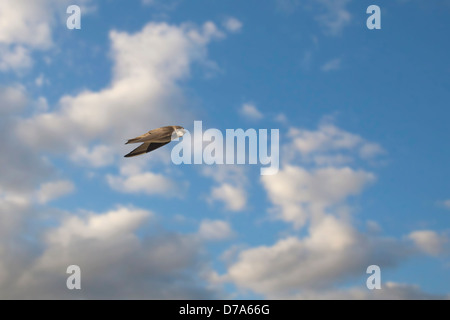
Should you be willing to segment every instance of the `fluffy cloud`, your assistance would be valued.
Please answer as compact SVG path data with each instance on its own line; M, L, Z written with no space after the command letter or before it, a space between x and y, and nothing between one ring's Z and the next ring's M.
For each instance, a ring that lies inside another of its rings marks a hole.
M247 118L254 120L259 120L263 118L264 117L263 115L257 108L254 104L248 103L244 103L246 104L243 104L240 110L241 115L242 115Z
M218 183L216 186L212 187L210 195L207 200L209 202L219 201L224 203L226 209L232 211L241 211L245 209L247 204L248 196L246 189L247 184L247 180L244 168L242 166L232 165L221 165L214 168L208 166L203 168L202 173L204 175L212 178Z
M407 237L412 240L416 245L419 249L428 254L436 256L443 252L449 240L445 235L438 235L435 231L429 230L420 230L412 232Z
M268 193L269 198L276 207L277 217L285 221L293 223L296 228L303 226L309 217L321 215L328 209L333 206L340 204L350 196L359 194L365 186L375 180L375 176L371 173L360 170L355 170L348 167L340 168L329 167L317 169L313 171L308 171L301 167L288 165L283 168L275 175L260 177L263 185Z
M143 173L138 173L127 176L119 176L107 175L107 182L111 188L117 191L125 193L140 193L149 195L153 195L157 194L169 197L175 197L179 196L180 189L184 189L182 185L176 183L163 175L150 172L141 172Z
M84 164L96 168L103 167L112 164L114 160L114 151L111 147L104 145L97 145L90 149L86 147L82 146L77 147L73 153L71 154L70 159L74 162L78 164Z
M247 195L244 188L239 187L235 187L227 183L224 183L219 186L212 189L211 196L212 200L220 201L224 203L227 210L234 211L240 211L245 208L247 199Z
M37 201L42 204L45 204L51 201L63 196L71 193L75 190L75 186L71 181L63 180L58 180L60 181L55 181L42 184L40 188L36 193Z
M112 30L109 35L111 42L111 54L114 63L111 84L97 92L86 90L75 96L65 96L60 99L57 106L53 111L37 115L22 122L17 130L20 137L32 147L59 152L81 145L87 147L92 140L100 141L118 153L123 151L118 149L118 141L123 141L127 138L136 136L153 128L172 123L181 124L185 123L190 119L189 112L182 108L183 95L179 86L179 81L189 76L191 63L196 62L207 62L207 45L211 40L221 38L225 35L211 22L207 22L200 28L190 25L175 26L164 23L149 23L141 31L131 34Z
M66 17L66 7L73 3L69 0L37 0L33 1L21 0L16 1L2 1L0 4L0 71L15 70L19 70L27 68L32 65L32 61L31 54L33 50L44 50L48 49L53 45L52 34L52 29L58 22L61 23L61 29L65 27L62 22ZM82 0L77 4L84 6L90 2L90 0Z
M388 238L371 238L355 230L350 224L328 214L310 227L308 236L301 238L293 236L279 240L273 246L263 246L242 250L234 263L230 265L224 279L235 283L238 287L251 290L270 298L292 296L329 288L351 278L366 278L366 267L373 264L383 267L392 267L401 261L413 251L407 244Z
M367 141L360 136L343 130L328 122L322 122L316 131L314 131L303 129L291 128L288 135L292 140L292 148L303 156L307 156L315 153L326 154L329 152L335 152L340 151L342 152L355 150L363 159L372 158L383 153L384 149L379 145L375 143Z
M203 220L200 225L198 233L201 238L207 240L211 240L215 241L228 239L228 238L232 237L234 233L229 223L225 221L219 220Z
M214 297L214 293L199 286L201 272L207 268L201 261L201 245L195 236L176 234L148 234L141 238L135 234L138 228L145 223L151 222L154 214L146 210L126 207L119 208L103 213L86 213L79 216L71 215L64 219L59 226L49 230L45 233L42 253L30 261L28 266L17 271L4 266L3 273L6 277L1 281L2 269L0 263L0 298L35 298L44 299L55 298L62 299L85 298L89 299L102 298L167 298L177 299ZM68 266L74 264L81 267L81 290L68 291L65 286L67 277L66 270Z

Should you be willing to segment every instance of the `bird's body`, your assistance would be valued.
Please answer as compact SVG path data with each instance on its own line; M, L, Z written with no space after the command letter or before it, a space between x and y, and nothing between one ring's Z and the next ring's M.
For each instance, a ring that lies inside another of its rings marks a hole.
M167 144L173 140L184 135L185 131L184 127L178 126L167 126L151 130L144 134L135 138L127 140L126 144L137 143L143 143L138 147L129 153L124 157L131 157L147 153L154 150Z

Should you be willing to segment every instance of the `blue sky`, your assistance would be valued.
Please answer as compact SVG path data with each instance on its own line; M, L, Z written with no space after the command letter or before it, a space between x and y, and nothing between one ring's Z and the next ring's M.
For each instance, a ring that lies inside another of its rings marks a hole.
M379 299L449 298L450 290L450 192L448 107L450 82L449 44L444 35L449 29L450 2L418 1L292 0L242 1L117 1L5 0L0 5L0 130L5 140L0 159L0 298L141 298ZM280 168L276 175L260 176L260 165L173 165L170 152L176 142L141 157L123 158L131 149L124 141L163 125L181 125L191 131L195 120L202 120L204 129L280 129ZM66 289L66 268L73 264L81 266L82 290ZM66 29L67 6L74 4L81 6L81 30ZM369 290L366 286L368 265L380 265L382 290ZM381 30L369 30L366 25L368 5L381 6Z

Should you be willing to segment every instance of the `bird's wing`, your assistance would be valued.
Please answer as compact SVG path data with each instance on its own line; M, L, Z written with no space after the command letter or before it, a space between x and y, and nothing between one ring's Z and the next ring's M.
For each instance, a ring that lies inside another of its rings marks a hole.
M124 156L127 157L131 157L140 155L146 153L150 152L165 145L169 143L170 141L161 143L153 142L147 142L142 144L138 147L126 155Z
M163 127L151 130L148 132L138 137L128 140L127 144L131 143L148 142L155 141L159 142L166 141L171 141L172 134L174 130L171 126L165 126L167 127Z

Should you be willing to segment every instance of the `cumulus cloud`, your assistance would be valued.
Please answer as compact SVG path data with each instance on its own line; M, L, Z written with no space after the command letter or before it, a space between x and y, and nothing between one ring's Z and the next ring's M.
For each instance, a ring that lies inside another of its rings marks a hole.
M75 189L74 185L71 181L65 180L58 180L60 181L55 181L44 183L42 184L36 194L37 200L39 203L44 204L68 194L72 193Z
M212 200L220 201L224 203L227 210L234 211L240 211L245 208L247 199L247 195L244 189L240 187L236 187L231 185L227 183L224 183L219 186L212 189L211 196Z
M306 223L308 218L322 214L332 207L341 203L350 196L359 194L368 184L374 182L375 178L374 174L361 170L355 170L348 167L340 168L329 167L327 168L320 168L313 171L309 171L301 167L288 165L282 168L276 175L266 176L261 177L262 183L268 194L269 198L275 206L276 217L285 221L293 223L296 228L302 227Z
M331 123L324 121L319 124L318 130L311 130L295 128L291 128L288 133L288 136L291 140L289 147L288 161L299 153L303 160L309 160L314 162L319 165L324 164L331 164L336 160L342 164L353 161L354 157L366 160L374 159L378 156L386 152L379 144L368 141L357 134L351 133L339 128Z
M222 202L227 210L236 212L244 210L246 207L248 199L248 194L246 190L247 180L244 168L242 166L232 165L220 165L213 168L208 166L203 168L202 174L213 179L217 184L211 188L211 192L207 200L210 204L216 201Z
M446 247L446 244L449 243L449 239L444 235L440 235L434 231L430 230L419 230L411 232L407 237L412 240L419 249L426 253L431 255L436 256L443 252ZM447 250L450 249L447 246Z
M234 233L229 223L225 221L219 220L207 220L202 221L200 225L198 233L201 238L207 240L217 241L224 240L228 239L233 236Z
M201 244L194 235L171 234L147 234L143 237L138 237L135 232L145 223L151 223L154 214L146 210L129 207L120 207L103 213L85 213L80 216L70 215L62 221L60 225L49 230L45 233L42 253L31 260L26 268L21 268L19 273L5 267L3 282L0 274L0 297L5 298L73 299L77 298L96 299L103 298L178 299L214 297L214 292L204 288L199 284L202 271L208 269L202 261ZM65 285L67 277L66 270L68 266L75 264L81 268L81 282L82 290L67 290Z
M327 215L310 227L308 236L301 238L293 236L282 239L271 246L261 246L242 250L234 263L230 265L223 280L232 282L242 289L249 289L270 298L293 296L303 293L313 292L337 285L345 280L351 279L366 278L366 267L375 263L381 267L392 267L407 257L412 251L407 244L388 238L371 238L359 232L348 223L331 215Z
M71 154L70 159L74 162L78 164L84 164L96 168L107 166L114 162L114 151L111 147L104 145L97 145L90 149L86 147L82 146L77 147L73 153Z
M0 4L0 71L16 70L20 70L28 68L32 65L32 59L31 54L33 50L47 50L53 45L52 32L52 28L59 22L63 28L62 22L66 17L66 7L73 3L69 0L37 0L33 1L21 0L15 1L2 1ZM81 0L78 5L86 6L91 0Z
M50 177L52 169L47 162L34 150L29 148L20 140L16 136L14 132L17 122L18 115L25 110L29 102L26 91L23 86L19 85L4 87L0 87L0 134L2 137L2 151L0 154L0 167L5 168L0 176L0 193L3 191L9 194L30 194L42 180Z
M259 120L263 118L264 117L263 115L257 108L254 104L250 103L247 103L243 104L240 110L241 115L252 120Z
M150 172L141 172L143 173L138 173L127 176L119 176L107 175L107 182L112 189L123 193L132 193L152 195L161 195L169 197L175 197L179 196L178 191L180 190L180 186L168 178L163 175Z
M183 109L183 96L178 81L189 77L191 63L207 61L207 45L211 40L221 38L225 35L211 22L207 22L200 27L196 27L190 24L176 26L163 23L148 23L142 30L132 34L112 30L109 35L111 43L111 54L113 61L112 81L108 86L98 91L86 90L75 96L64 95L52 112L42 113L21 122L17 130L20 137L32 147L57 152L61 152L80 145L87 147L92 140L100 140L103 145L113 147L118 154L117 142L143 133L152 128L173 123L184 123L190 119L189 112Z

